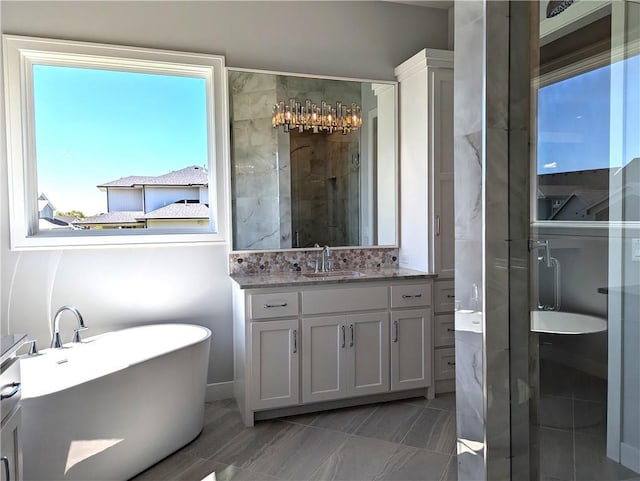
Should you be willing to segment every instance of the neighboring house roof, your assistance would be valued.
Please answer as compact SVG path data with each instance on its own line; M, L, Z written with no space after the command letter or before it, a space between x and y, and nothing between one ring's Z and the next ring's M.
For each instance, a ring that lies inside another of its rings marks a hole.
M207 169L197 166L192 166L158 176L129 176L98 185L97 188L116 187L131 187L148 185L163 186L204 186L208 185L208 176Z
M40 230L63 229L73 229L73 226L66 222L62 221L58 219L44 218L38 218L39 223L38 226Z
M589 214L589 208L598 204L607 199L609 195L609 191L597 190L586 191L574 191L549 219L550 220L561 217L561 212L570 205L572 199L577 199L580 203L580 213Z
M37 200L38 200L38 209L40 213L48 204L51 209L51 210L55 210L55 207L44 193L40 193Z
M58 220L64 222L68 224L71 224L79 220L79 218L75 216L61 215L56 215L54 220Z
M138 217L140 219L184 219L209 218L209 208L206 204L200 203L190 203L178 202L163 207L150 212L145 215Z
M78 225L113 224L140 223L138 219L145 215L143 211L116 211L107 213L99 214L95 216L77 220L74 224Z
M149 178L148 176L127 176L113 181L98 185L97 188L104 187L132 187L136 185L140 185L144 184L145 180Z

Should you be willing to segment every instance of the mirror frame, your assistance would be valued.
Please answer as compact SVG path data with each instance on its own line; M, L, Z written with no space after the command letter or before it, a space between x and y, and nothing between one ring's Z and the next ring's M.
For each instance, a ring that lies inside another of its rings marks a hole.
M394 196L395 211L394 228L394 244L376 245L330 246L332 250L373 249L399 249L399 221L400 207L399 156L400 149L399 142L399 85L397 81L369 79L300 73L226 66L225 71L225 83L227 90L227 97L225 101L227 105L228 117L225 121L229 122L231 117L231 90L229 84L229 72L240 72L319 79L388 85L394 88L394 103L393 136L395 140L394 151L394 164L393 168L395 189ZM263 249L234 249L234 223L232 177L232 164L233 160L231 148L229 148L229 156L228 160L229 178L228 199L229 211L228 222L230 254L240 253L305 252L314 248L285 248ZM231 128L228 130L228 145L231 146Z

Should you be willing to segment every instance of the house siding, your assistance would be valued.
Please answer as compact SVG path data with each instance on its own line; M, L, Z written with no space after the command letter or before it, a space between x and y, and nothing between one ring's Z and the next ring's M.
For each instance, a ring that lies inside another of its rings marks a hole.
M145 186L145 212L150 212L180 200L200 200L200 191L199 187L183 187Z
M128 188L124 189L111 188L107 189L108 207L109 212L134 211L142 211L144 208L143 203L142 188L133 188L135 189Z

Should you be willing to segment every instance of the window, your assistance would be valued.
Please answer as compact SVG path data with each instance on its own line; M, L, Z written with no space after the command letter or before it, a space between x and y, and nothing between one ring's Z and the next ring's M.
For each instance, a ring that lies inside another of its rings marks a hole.
M11 243L14 249L29 248L148 243L221 241L225 238L227 195L227 115L223 57L215 56L4 35L6 57L5 68Z

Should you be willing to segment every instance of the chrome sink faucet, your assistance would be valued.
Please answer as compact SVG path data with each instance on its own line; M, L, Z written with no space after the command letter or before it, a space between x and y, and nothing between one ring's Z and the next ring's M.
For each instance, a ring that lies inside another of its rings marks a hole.
M329 246L320 247L317 242L313 247L319 250L316 256L315 267L315 273L324 272L330 271L330 260L329 256L331 254Z
M87 329L82 316L78 309L74 306L68 305L64 305L57 310L52 323L53 327L53 335L51 344L51 348L62 348L62 342L60 334L60 318L65 311L69 311L74 314L78 322L78 327L74 331L73 342L81 343L81 340L79 332Z
M330 249L328 245L325 245L322 250L322 264L321 266L322 272L326 272L330 270L329 266L330 262L329 256L331 255Z

